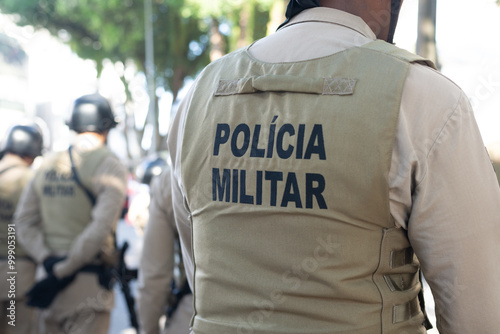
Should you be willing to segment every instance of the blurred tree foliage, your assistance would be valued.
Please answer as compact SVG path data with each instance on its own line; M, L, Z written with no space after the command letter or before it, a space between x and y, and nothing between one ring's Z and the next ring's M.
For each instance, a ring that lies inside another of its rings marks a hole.
M271 6L276 5L276 1L268 0L151 0L153 9L152 19L154 39L155 79L157 86L171 92L175 100L187 77L193 77L211 60L264 36L268 33L267 25L270 19ZM31 25L37 28L44 28L71 46L72 50L82 58L95 60L99 74L105 59L126 64L132 60L140 71L145 71L145 31L144 0L1 0L0 9L3 13L17 14L19 18L18 25ZM127 80L124 75L122 79L130 106L133 95L129 90ZM280 2L282 8L287 1Z
M81 58L95 60L99 73L102 68L102 61L107 58L114 62L119 61L124 63L128 60L133 60L140 70L144 70L145 61L144 5L142 0L111 0L107 1L93 0L3 0L0 4L2 12L19 14L19 25L32 25L37 28L44 28L50 31L53 35L62 37ZM208 62L207 53L206 31L196 18L182 16L181 9L184 5L184 0L153 0L153 24L155 40L155 66L157 79L175 95L180 88L179 77L194 75ZM189 47L190 43L195 43L197 47L195 52Z

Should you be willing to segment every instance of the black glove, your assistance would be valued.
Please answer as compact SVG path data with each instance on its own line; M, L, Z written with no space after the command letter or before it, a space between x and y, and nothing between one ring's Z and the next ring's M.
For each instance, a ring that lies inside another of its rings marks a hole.
M30 290L26 293L27 299L27 305L34 307L41 308L45 308L49 307L52 302L55 298L57 294L71 283L74 279L76 275L73 275L60 279L57 278L52 274L44 279L34 284Z
M52 275L53 273L53 268L55 264L65 259L66 257L53 256L49 256L43 261L43 265L48 275Z

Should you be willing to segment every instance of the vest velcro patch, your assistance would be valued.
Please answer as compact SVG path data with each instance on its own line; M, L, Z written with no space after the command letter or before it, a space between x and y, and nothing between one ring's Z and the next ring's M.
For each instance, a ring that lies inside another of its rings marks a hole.
M406 321L420 314L421 310L419 302L417 298L416 298L405 304L393 306L393 324L394 324Z
M412 248L408 246L408 248L400 250L395 250L391 252L390 265L391 268L398 268L405 265L412 264L414 260L414 252Z
M341 78L324 78L324 84L323 95L352 95L354 91L354 87L357 80L353 79Z
M353 95L354 89L357 79L342 78L338 77L332 78L321 78L301 77L286 75L265 75L263 76L255 76L229 80L220 80L215 92L214 96L224 96L240 94L250 94L260 92L287 92L311 94L324 95Z

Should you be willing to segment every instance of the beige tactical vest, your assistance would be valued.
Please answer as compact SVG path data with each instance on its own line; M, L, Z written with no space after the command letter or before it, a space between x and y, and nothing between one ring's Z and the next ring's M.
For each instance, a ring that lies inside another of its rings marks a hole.
M418 277L419 265L403 229L395 227L389 208L388 176L402 92L410 63L423 60L381 41L347 50L330 56L303 62L270 64L253 59L245 48L210 65L202 73L186 117L181 159L183 187L192 216L193 253L195 266L194 285L195 302L194 333L355 333L359 334L394 333L425 333L417 295L421 288Z
M0 163L0 257L7 257L9 254L9 250L14 251L13 255L17 258L27 256L27 254L19 244L15 235L15 227L13 224L13 216L24 188L32 176L32 172L29 167L23 164L10 164Z
M46 158L35 178L35 188L39 197L43 224L43 230L47 246L55 252L67 252L70 248L73 241L86 227L92 220L91 214L92 204L88 196L81 186L76 183L71 167L68 151L63 151ZM105 146L97 149L79 154L73 150L72 154L79 179L86 189L90 189L93 176L97 168L104 159L112 153Z

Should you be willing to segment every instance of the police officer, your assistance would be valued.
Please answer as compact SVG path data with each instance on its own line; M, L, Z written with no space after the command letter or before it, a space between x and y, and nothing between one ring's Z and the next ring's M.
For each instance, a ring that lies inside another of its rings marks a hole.
M144 238L144 244L139 267L138 302L140 329L142 334L157 334L159 330L159 320L162 315L167 315L166 323L162 333L169 334L189 333L189 325L193 312L193 298L187 281L180 250L179 239L173 213L170 183L170 168L163 159L156 159L147 165L145 175L156 174L151 181L151 200L149 208L149 218Z
M148 158L138 167L136 171L136 175L140 182L150 187L153 179L163 173L164 170L168 168L167 162L162 157L158 156L154 156L149 158Z
M422 271L435 296L437 324L440 333L496 333L500 327L500 261L500 191L466 95L456 85L435 70L432 63L391 44L402 0L375 0L291 0L286 11L287 20L276 33L210 64L198 77L180 107L167 140L172 160L174 210L195 299L194 333L425 333L426 327L419 296L421 289L418 271Z
M126 190L126 171L117 158L106 146L107 134L117 124L107 99L97 94L82 96L76 100L68 126L78 134L69 149L47 157L22 195L20 205L15 217L18 238L27 251L43 268L43 277L28 293L28 304L41 308L41 333L107 333L114 300L109 270L114 258L114 230L124 202Z
M26 305L25 294L34 281L36 265L23 248L17 242L15 235L16 228L12 220L22 191L33 175L30 167L37 156L41 155L43 146L43 137L39 128L35 125L15 125L9 132L2 153L3 157L0 162L0 267L2 278L0 282L0 296L1 303L0 332L5 334L14 333L21 333L25 334L32 333L35 328L34 323L34 310Z

